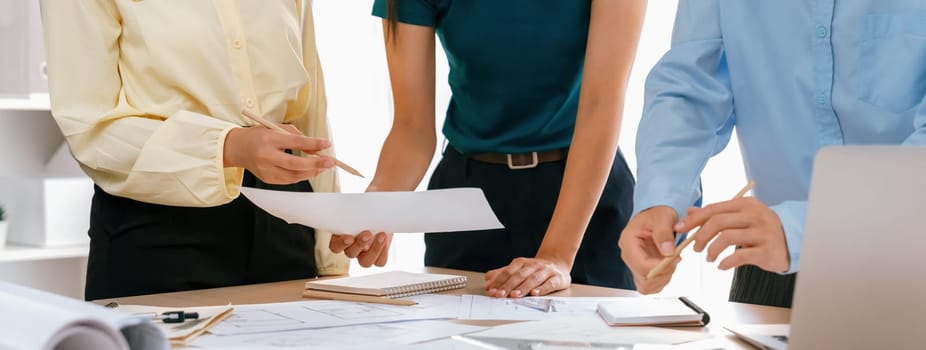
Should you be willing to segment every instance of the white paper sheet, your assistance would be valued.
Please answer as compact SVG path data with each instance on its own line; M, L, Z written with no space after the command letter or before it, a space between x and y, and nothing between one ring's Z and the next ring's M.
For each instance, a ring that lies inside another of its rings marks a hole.
M363 231L405 233L430 232L444 232L499 229L503 227L491 209L481 190L474 188L461 188L414 192L327 193L312 193L276 191L242 187L241 192L257 206L289 223L296 223L330 232L346 234L357 234Z
M568 343L596 345L618 345L631 346L635 344L677 344L710 338L710 334L700 328L684 331L665 328L651 327L609 327L600 318L583 317L579 318L561 318L545 320L514 323L491 328L485 331L474 333L467 335L478 339L509 339L543 342L549 342L561 345L569 345Z
M218 335L235 335L285 331L292 330L326 328L344 326L418 320L451 319L458 315L459 296L427 294L405 298L419 303L417 305L405 306L326 300L268 304L236 305L234 312L230 317L210 330L211 333Z
M465 320L519 320L524 321L556 318L591 317L601 320L597 312L598 303L624 299L620 297L547 297L516 299L496 298L476 295L462 295L458 318ZM526 299L547 299L554 303L549 313L523 305L519 301Z
M377 349L387 346L405 345L427 341L484 330L487 328L457 323L447 320L427 320L421 321L398 322L319 329L226 336L209 335L201 337L195 341L192 345L216 348L224 348L233 346L252 347L270 347L287 348L311 346L336 348L345 346L358 347L369 349Z

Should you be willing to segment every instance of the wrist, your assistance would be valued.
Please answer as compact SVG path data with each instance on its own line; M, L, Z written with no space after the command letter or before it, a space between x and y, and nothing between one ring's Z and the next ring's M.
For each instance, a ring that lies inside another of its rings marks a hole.
M567 251L552 249L547 250L541 247L534 258L550 262L570 272L573 266L576 253L575 251Z
M244 128L236 127L229 130L226 134L224 142L222 155L223 159L223 166L227 168L230 167L240 167L235 146L238 144L240 133Z

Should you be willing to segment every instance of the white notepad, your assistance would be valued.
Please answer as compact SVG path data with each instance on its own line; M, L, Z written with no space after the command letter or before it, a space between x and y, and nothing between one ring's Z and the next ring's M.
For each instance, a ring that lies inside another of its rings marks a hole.
M428 273L418 273L399 271L391 271L363 276L320 280L306 282L306 288L310 289L344 293L379 296L393 298L436 292L465 287L467 280L465 276Z
M685 297L675 298L648 298L626 297L628 298L598 304L598 314L611 326L661 325L694 326L703 326L709 322L709 315Z

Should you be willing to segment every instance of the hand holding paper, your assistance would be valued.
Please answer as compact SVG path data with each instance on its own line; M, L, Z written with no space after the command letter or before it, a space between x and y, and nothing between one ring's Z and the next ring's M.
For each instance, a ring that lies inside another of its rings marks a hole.
M389 249L393 235L392 233L380 232L374 235L371 231L365 231L355 236L347 234L334 234L329 243L329 248L332 252L337 253L344 252L347 257L352 258L356 258L359 264L364 267L370 267L375 264L380 267L385 266L388 260Z

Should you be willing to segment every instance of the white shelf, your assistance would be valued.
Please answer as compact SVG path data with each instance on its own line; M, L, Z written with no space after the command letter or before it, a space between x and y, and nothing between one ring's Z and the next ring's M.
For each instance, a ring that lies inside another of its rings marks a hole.
M50 110L50 100L48 94L32 94L27 97L18 98L14 97L0 97L0 110L15 110L38 111L46 111Z
M87 257L89 250L89 245L66 246L56 247L37 247L23 246L7 243L6 247L0 248L0 263L58 259L78 258Z

